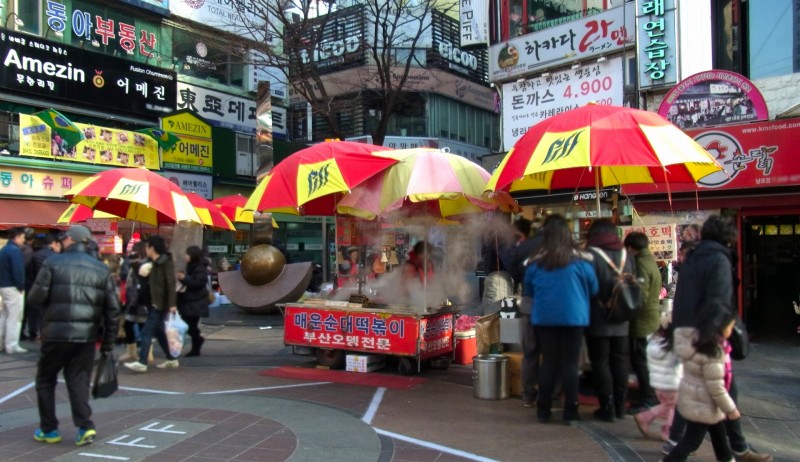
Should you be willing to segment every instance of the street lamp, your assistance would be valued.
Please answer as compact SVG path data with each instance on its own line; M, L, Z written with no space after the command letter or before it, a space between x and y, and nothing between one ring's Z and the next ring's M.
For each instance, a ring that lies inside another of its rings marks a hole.
M54 36L59 39L63 38L63 32L56 30L49 26L44 38L47 39L50 33L50 32L54 32Z

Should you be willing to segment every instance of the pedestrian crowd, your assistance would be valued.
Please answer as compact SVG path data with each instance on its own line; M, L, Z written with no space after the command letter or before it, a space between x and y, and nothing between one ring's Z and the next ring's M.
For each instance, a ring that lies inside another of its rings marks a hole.
M701 226L691 225L683 232L672 311L662 310L660 300L668 291L645 233L631 232L621 240L616 227L610 219L595 219L588 228L585 243L579 246L565 217L551 214L534 233L531 221L523 218L515 220L516 244L499 253L520 291L520 311L524 322L522 372L523 406L536 409L538 422L550 422L554 405L563 397L562 421L569 426L579 419L578 396L582 355L588 356L592 387L599 404L592 417L608 423L630 416L644 437L663 441L664 461L684 461L700 447L705 435L709 433L717 461L771 461L772 455L758 453L748 444L742 432L736 384L732 366L730 336L737 316L736 289L735 223L728 217L712 215ZM623 289L620 274L635 274L639 305L624 319L611 315L610 308ZM636 387L628 387L631 372L636 376Z
M89 396L97 346L102 352L111 353L121 332L126 351L119 359L127 369L143 374L153 362L153 338L164 352L165 360L155 366L161 369L179 368L179 362L175 351L169 348L166 332L166 320L178 312L188 327L191 349L185 356L199 356L205 339L200 332L200 318L208 316L211 293L209 264L200 246L189 246L185 253L185 271L177 271L163 237L155 235L135 244L121 265L119 277L115 277L99 257L97 244L88 228L76 224L63 233L45 235L38 250L33 249L35 235L31 228L14 228L7 231L7 242L0 252L0 349L8 354L27 353L19 344L22 338L42 344L35 382L40 424L33 434L36 441L47 443L61 442L55 395L58 376L62 371L68 392L73 422L76 428L75 444L81 446L92 443L96 436Z

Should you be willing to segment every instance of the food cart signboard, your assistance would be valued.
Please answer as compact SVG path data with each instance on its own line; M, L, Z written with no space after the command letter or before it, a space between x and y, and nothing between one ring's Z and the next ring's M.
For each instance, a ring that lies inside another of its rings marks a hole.
M419 319L415 316L380 312L334 310L330 308L287 306L285 314L284 343L288 345L298 345L393 355L414 356L418 355L417 342L421 332L420 353L422 359L441 355L452 351L453 318L451 313Z
M644 233L649 238L649 247L651 252L657 261L671 262L677 259L676 251L677 249L676 238L677 240L677 224L656 224L658 225L635 226L620 226L623 240L629 234L634 231Z

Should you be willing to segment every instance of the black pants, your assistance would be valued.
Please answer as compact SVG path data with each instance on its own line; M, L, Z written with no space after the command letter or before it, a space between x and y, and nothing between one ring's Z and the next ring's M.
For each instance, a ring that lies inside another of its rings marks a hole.
M188 326L188 334L192 340L192 349L195 350L202 340L199 326L199 322L200 318L196 316L182 316L182 318Z
M141 332L144 326L144 323L138 323L132 321L124 320L125 343L128 345L136 343L136 337L134 327L138 324L139 330Z
M559 326L536 326L534 330L541 347L541 353L542 361L538 378L538 399L540 410L544 407L549 407L551 398L553 394L557 377L560 376L562 383L565 406L578 402L578 371L580 352L582 345L583 327Z
M630 355L630 363L633 371L637 378L638 386L638 404L640 407L648 404L652 405L658 402L656 398L655 393L650 384L649 374L646 351L647 347L647 337L629 337Z
M733 455L729 445L723 421L710 425L691 421L687 421L686 431L683 437L674 449L662 461L686 461L690 454L698 449L702 443L706 433L710 434L710 437L717 461L726 461L733 460Z
M37 305L25 304L24 311L24 315L22 323L22 330L21 335L29 337L30 339L34 339L40 335L40 328L42 313L42 307Z
M95 353L95 343L43 342L41 349L41 355L38 363L35 387L36 388L41 431L49 432L57 429L59 424L56 413L55 389L59 372L63 369L70 402L74 426L85 429L95 428L91 418L92 410L89 404L90 384Z
M522 343L523 357L521 367L521 374L523 399L527 401L535 401L537 397L537 392L536 388L539 374L541 349L540 343L537 341L534 328L530 322L530 315L526 314L522 314L523 329L522 338Z
M627 391L628 379L628 366L629 362L628 351L628 338L624 336L615 337L586 336L588 354L591 364L596 396L605 399L612 396L618 402L624 399Z

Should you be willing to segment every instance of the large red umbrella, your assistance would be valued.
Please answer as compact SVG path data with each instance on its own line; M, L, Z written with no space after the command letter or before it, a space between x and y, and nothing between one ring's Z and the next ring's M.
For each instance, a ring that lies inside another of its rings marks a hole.
M143 168L114 168L93 175L67 191L64 196L72 202L126 219L157 225L161 223L173 223L181 221L203 223L186 195L178 186L162 176Z
M723 169L707 151L663 117L655 113L624 107L590 104L546 119L530 128L511 149L494 172L487 186L487 191L545 189L550 190L635 184L696 183L700 178Z
M373 152L386 151L387 148L368 144L342 141L332 141L317 144L294 153L275 166L259 183L245 205L245 209L254 211L286 213L298 215L335 215L335 205L338 198L370 177L396 163L397 159L372 155Z
M193 192L191 192L186 195L200 218L203 225L214 228L229 230L235 230L233 223L228 218L215 204Z

